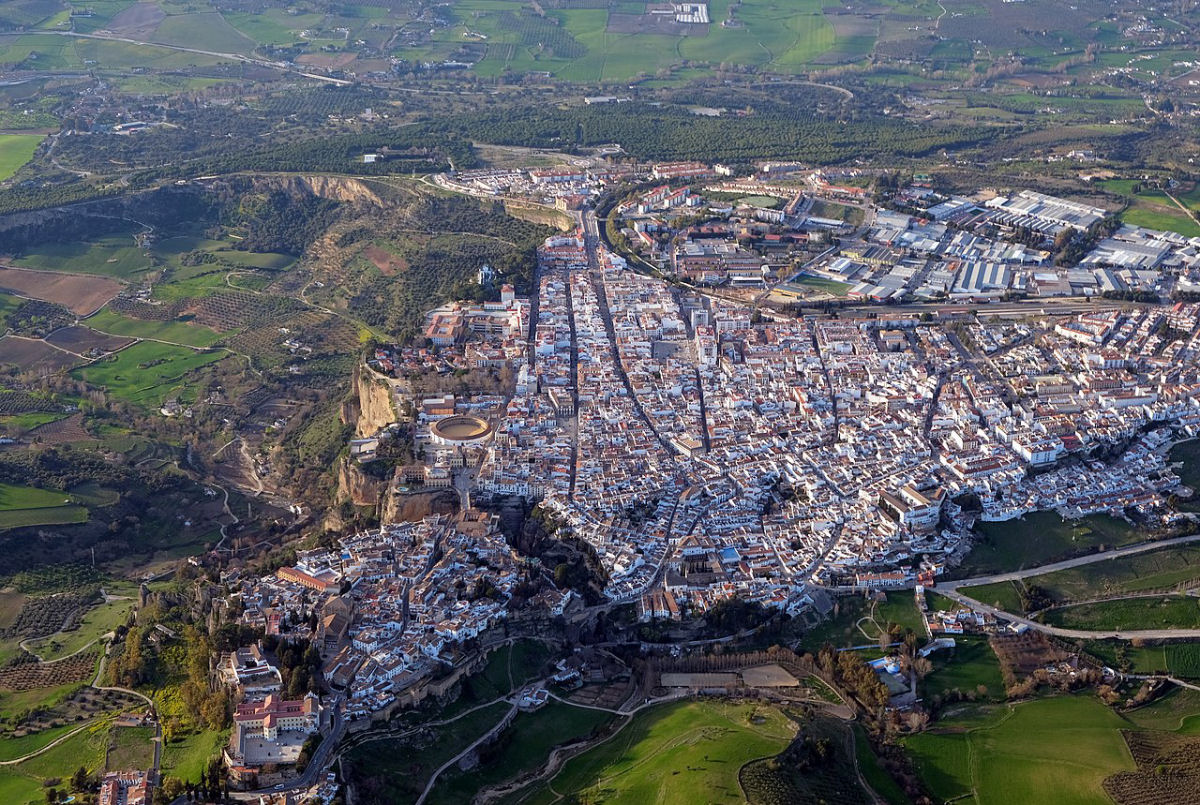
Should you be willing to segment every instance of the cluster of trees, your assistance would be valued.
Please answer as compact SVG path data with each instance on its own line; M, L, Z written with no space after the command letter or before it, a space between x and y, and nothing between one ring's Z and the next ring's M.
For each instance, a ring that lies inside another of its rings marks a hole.
M1109 216L1089 226L1083 233L1069 226L1059 231L1054 240L1055 265L1068 267L1077 265L1087 254L1091 252L1099 241L1114 234L1121 226L1120 220L1114 216Z
M319 684L320 654L310 641L295 641L281 640L276 636L267 636L263 642L264 649L275 653L283 683L281 691L287 698L299 698L310 692L317 692Z
M887 687L879 678L875 671L855 651L837 652L832 645L827 643L820 650L817 656L818 665L827 673L831 674L835 681L850 692L868 708L880 708L886 706L890 697Z
M470 115L452 116L424 124L426 131L448 134L456 132L473 139L500 144L562 148L585 148L619 141L630 155L642 159L692 159L737 162L766 158L792 158L826 165L857 158L863 159L926 155L944 148L958 148L974 144L990 136L984 129L926 126L879 118L869 118L848 123L820 119L798 109L766 111L747 117L699 117L682 108L628 103L617 106L569 108L542 106Z
M303 254L308 245L324 233L337 217L341 206L339 202L314 196L292 194L276 189L260 194L245 194L226 220L230 224L244 228L246 235L235 245L238 250L257 252L280 252L295 255Z

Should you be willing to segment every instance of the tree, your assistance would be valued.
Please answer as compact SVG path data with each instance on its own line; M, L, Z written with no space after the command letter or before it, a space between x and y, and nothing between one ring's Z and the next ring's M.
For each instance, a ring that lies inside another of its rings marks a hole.
M71 778L71 790L76 792L83 791L88 787L89 777L86 767L80 766Z
M167 805L182 795L185 789L183 782L179 778L173 777L166 777L160 787L155 790L154 801L163 805Z

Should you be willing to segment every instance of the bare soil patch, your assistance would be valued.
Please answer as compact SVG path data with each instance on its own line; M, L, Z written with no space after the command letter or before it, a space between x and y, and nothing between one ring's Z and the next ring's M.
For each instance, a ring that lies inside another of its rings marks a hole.
M0 290L7 290L22 296L63 305L77 315L86 316L96 311L116 295L123 287L118 281L106 277L39 271L0 266Z
M78 324L55 331L44 340L53 345L74 352L87 355L95 350L97 354L115 351L123 348L134 342L135 339L123 336L104 334L87 327Z
M364 254L385 276L393 276L399 271L407 270L408 266L407 260L392 254L379 246L370 245L364 250Z
M296 62L303 65L317 67L325 69L341 69L353 62L356 58L356 54L350 53L341 53L337 54L305 54L297 58Z
M153 34L166 15L164 11L155 3L138 3L118 13L107 26L109 30L134 38L144 38Z
M0 339L0 364L18 366L25 371L35 371L47 373L56 373L78 365L82 361L77 356L54 347L42 341L9 335Z

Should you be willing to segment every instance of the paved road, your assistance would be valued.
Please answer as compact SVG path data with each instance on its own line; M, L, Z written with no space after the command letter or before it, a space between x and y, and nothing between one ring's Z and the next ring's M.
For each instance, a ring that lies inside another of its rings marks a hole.
M936 588L939 592L1008 581L1013 581L1067 569L1110 560L1140 553L1192 543L1200 541L1200 533L1187 536L1164 540L1140 543L1104 552L1021 570L954 581L939 581Z
M351 81L308 72L289 63L249 57L241 54L206 50L196 48L135 39L111 34L87 33L68 31L39 31L38 33L74 38L121 42L124 43L221 58L292 73L305 77L339 86L349 86ZM0 35L20 35L21 32Z
M1055 636L1074 639L1119 639L1123 640L1146 639L1200 638L1200 629L1116 630L1086 630L1072 629L1050 626L997 608L978 601L949 588L939 587L935 588L938 593L974 610L988 613L998 618L1026 625L1031 629Z

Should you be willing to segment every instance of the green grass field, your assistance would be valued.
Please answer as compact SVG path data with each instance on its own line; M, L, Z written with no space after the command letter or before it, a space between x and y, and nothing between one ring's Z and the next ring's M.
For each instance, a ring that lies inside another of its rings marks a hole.
M989 604L1000 604L1001 608L1013 612L1020 611L1020 585L1041 587L1054 601L1066 602L1168 589L1200 578L1200 547L1168 548L1031 577L1019 582L1008 582L963 589L963 593Z
M1200 599L1188 596L1156 596L1147 598L1122 599L1068 606L1047 611L1044 616L1045 623L1066 628L1096 630L1189 628L1200 628Z
M197 347L210 347L223 337L221 333L201 325L191 324L181 321L156 321L137 319L120 315L106 307L84 321L86 325L100 332L131 337L165 341Z
M810 287L827 293L834 296L845 297L853 286L849 284L834 280L810 275L803 275L794 280L795 284Z
M774 707L714 700L674 703L652 708L639 714L614 737L568 762L543 791L530 794L524 802L547 802L563 797L610 803L684 802L705 803L744 801L737 776L742 765L754 759L772 756L783 750L795 733L795 724Z
M118 771L132 769L147 769L152 765L154 756L153 743L156 733L153 727L146 726L142 727L113 727L110 734L110 741L105 767L109 771Z
M109 720L102 720L95 723L46 752L15 765L0 767L0 800L7 805L33 805L47 802L44 782L51 779L66 780L82 765L91 773L103 769L105 750L109 737Z
M995 606L1008 612L1018 613L1022 612L1020 596L1018 589L1019 582L999 582L993 584L962 588L961 593L984 603Z
M903 739L903 744L913 756L919 772L936 799L943 801L962 797L983 805L1019 802L1034 805L1109 803L1101 785L1105 777L1118 771L1135 768L1119 730L1129 723L1093 697L1082 695L1037 700L1017 705L982 710L983 714Z
M966 694L973 691L979 693L980 685L985 689L981 695L993 698L1002 698L1004 694L1004 684L998 659L985 637L959 636L955 638L956 646L952 651L941 650L929 655L935 669L923 679L921 685L923 697L943 696L954 689Z
M69 502L69 496L65 493L57 491L0 483L0 511L52 508L57 507Z
M1125 712L1125 717L1136 726L1147 729L1170 731L1178 732L1182 734L1197 734L1200 730L1200 691L1176 687L1147 705Z
M1131 224L1151 229L1177 232L1189 237L1200 236L1200 226L1162 192L1151 188L1140 189L1135 194L1134 187L1141 187L1141 182L1133 179L1113 179L1098 183L1101 187L1126 199L1132 205L1120 216L1124 221ZM1190 206L1187 200L1180 198L1186 206Z
M78 728L79 724L66 724L61 726L43 730L19 737L7 736L0 744L0 761L7 761L22 757L32 752L37 751L52 742Z
M152 268L152 264L141 249L133 242L132 232L128 235L111 235L88 242L49 243L40 245L21 254L13 260L14 265L42 270L101 275L122 279L132 279Z
M144 406L157 406L178 393L184 379L189 372L220 359L225 354L221 352L198 352L186 348L150 342L141 342L121 351L114 357L72 371L72 376L101 388L121 399Z
M487 763L469 773L452 771L442 775L427 802L449 805L469 801L474 793L485 786L502 782L543 765L554 746L585 737L613 718L609 714L599 711L580 708L556 702L552 702L535 712L519 714L510 727L500 752Z
M87 507L74 504L69 493L0 483L0 530L20 527L79 523L86 522L88 515Z
M976 527L979 538L964 562L952 572L955 579L1032 567L1087 552L1100 546L1114 547L1142 541L1146 537L1124 521L1105 515L1094 515L1075 521L1065 521L1056 512L1036 512L1019 519L1000 522L979 522Z
M247 54L253 51L256 43L229 23L217 11L199 13L173 14L164 19L153 35L152 40L166 44L179 45L222 53L236 53Z
M198 781L207 768L209 759L220 754L222 746L228 738L228 732L214 732L206 731L192 734L165 744L162 753L162 772L164 776L169 775L187 781Z
M39 134L5 134L0 136L0 181L7 179L31 159L37 147L45 137Z

